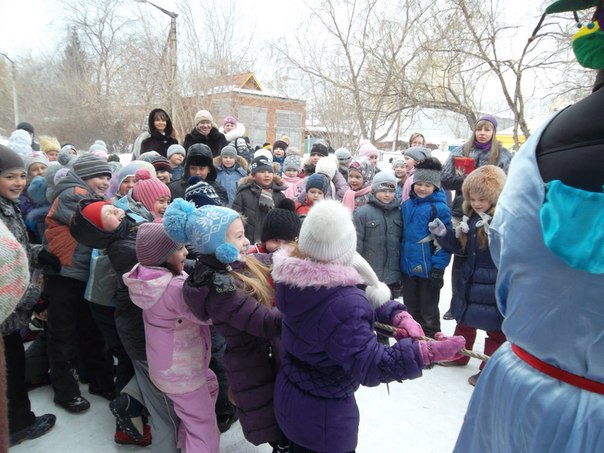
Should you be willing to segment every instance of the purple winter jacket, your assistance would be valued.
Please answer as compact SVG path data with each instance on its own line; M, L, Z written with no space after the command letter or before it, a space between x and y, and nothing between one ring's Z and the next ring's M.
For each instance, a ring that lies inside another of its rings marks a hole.
M200 255L193 272L184 284L183 291L185 302L195 316L204 321L211 320L221 335L225 338L227 345L224 357L228 379L245 438L250 442L256 445L277 440L277 426L274 415L273 402L274 383L277 370L273 345L280 335L282 315L277 309L269 309L253 298L245 295L239 290L224 264L220 263L214 256ZM253 255L265 263L270 255ZM244 265L238 262L231 265L234 270L240 270Z
M354 286L363 280L352 267L318 262L289 256L282 250L273 254L273 278L276 284L277 305L283 316L282 345L285 351L275 387L275 414L280 428L290 440L311 450L325 452L348 452L356 449L359 423L359 413L354 394L360 385L373 386L388 382L415 378L422 375L423 364L418 346L407 338L388 348L379 344L373 329L374 320L391 324L393 316L406 308L401 303L391 301L374 310L363 291Z

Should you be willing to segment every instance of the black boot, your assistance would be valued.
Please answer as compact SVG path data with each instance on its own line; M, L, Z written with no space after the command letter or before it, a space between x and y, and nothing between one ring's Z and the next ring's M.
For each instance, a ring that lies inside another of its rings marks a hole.
M55 425L56 419L55 415L51 414L46 414L35 418L37 419L29 426L14 433L9 436L9 446L11 447L19 444L27 440L35 439L45 434Z

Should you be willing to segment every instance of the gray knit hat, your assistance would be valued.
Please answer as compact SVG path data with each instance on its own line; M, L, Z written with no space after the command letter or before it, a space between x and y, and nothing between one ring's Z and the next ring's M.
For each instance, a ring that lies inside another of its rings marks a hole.
M99 157L90 154L86 154L77 158L73 164L73 171L83 180L87 180L95 177L108 176L110 179L112 175L111 171L111 167L106 160L104 160Z
M180 245L172 240L165 232L162 223L141 223L136 236L136 257L140 264L147 266L158 266L162 264L178 249Z
M25 166L22 158L15 152L11 149L4 145L0 145L0 173L10 170L17 169L21 169L25 170Z
M372 192L378 192L384 190L396 190L397 179L393 172L389 170L384 170L377 173L374 177L372 181Z
M302 164L301 159L299 155L289 155L284 159L283 166L283 171L291 170L295 170L299 173L300 172L302 168Z
M352 155L348 149L344 148L339 148L335 151L335 155L337 159L339 164L348 164L350 163L352 159Z
M221 157L229 157L236 158L238 154L237 150L234 146L228 145L224 147L223 147L221 151Z
M442 166L439 161L435 158L428 158L419 163L415 166L416 170L413 176L413 184L420 182L429 183L435 186L439 191L441 187L441 176Z
M404 153L404 155L413 159L417 162L422 162L426 159L431 157L431 152L428 148L422 147L409 147Z

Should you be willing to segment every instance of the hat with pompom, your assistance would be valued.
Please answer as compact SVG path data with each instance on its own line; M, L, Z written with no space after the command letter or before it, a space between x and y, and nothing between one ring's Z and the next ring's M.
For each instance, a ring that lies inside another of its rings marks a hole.
M434 185L437 191L441 189L441 178L442 164L435 158L428 158L419 163L415 167L415 171L413 179L413 185L420 182L427 183Z
M368 140L362 140L360 144L359 153L357 153L361 156L365 156L367 157L374 156L378 157L378 149Z
M278 148L282 149L284 152L288 148L288 144L282 140L277 140L273 143L272 148L273 151Z
M153 208L156 201L163 197L171 197L171 193L167 185L155 177L152 177L149 171L145 169L138 169L135 174L136 183L132 189L132 197L135 201L139 201L149 212L153 212Z
M164 214L163 221L164 228L169 237L177 243L189 243L197 249L203 255L214 255L221 263L228 264L237 261L240 257L239 250L232 244L226 242L226 233L231 223L241 215L235 211L224 207L208 205L196 208L194 204L178 198L169 205Z
M333 200L324 200L313 205L303 223L301 228L298 242L300 251L315 261L347 265L351 264L356 248L356 233L350 210L337 201Z
M302 168L302 164L301 159L299 155L289 155L284 159L283 166L283 171L294 170L299 173L300 172Z
M219 196L213 186L203 180L198 176L193 176L188 179L184 197L186 201L193 202L197 208L209 204L219 206L222 204Z
M172 240L166 233L162 224L158 223L147 222L141 224L138 229L136 237L136 256L139 263L145 266L159 266L166 262L170 257L180 246L180 244Z
M268 212L263 222L261 238L261 243L271 239L278 239L282 240L293 241L298 237L301 226L301 222L299 217L295 212L295 203L287 197L280 201L276 207Z
M316 165L315 169L315 173L319 173L327 176L329 180L333 179L338 170L338 164L335 157L332 155L326 157L319 160Z

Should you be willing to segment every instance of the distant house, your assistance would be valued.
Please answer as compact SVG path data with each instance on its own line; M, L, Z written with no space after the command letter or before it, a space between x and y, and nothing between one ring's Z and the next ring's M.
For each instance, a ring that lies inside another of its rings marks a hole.
M271 93L263 89L253 72L248 72L203 81L203 94L182 99L186 117L193 118L197 110L206 109L211 112L217 125L221 127L224 117L232 115L245 125L248 136L252 145L261 145L266 142L272 143L284 135L290 136L290 144L302 148L304 138L304 128L306 117L306 102Z

